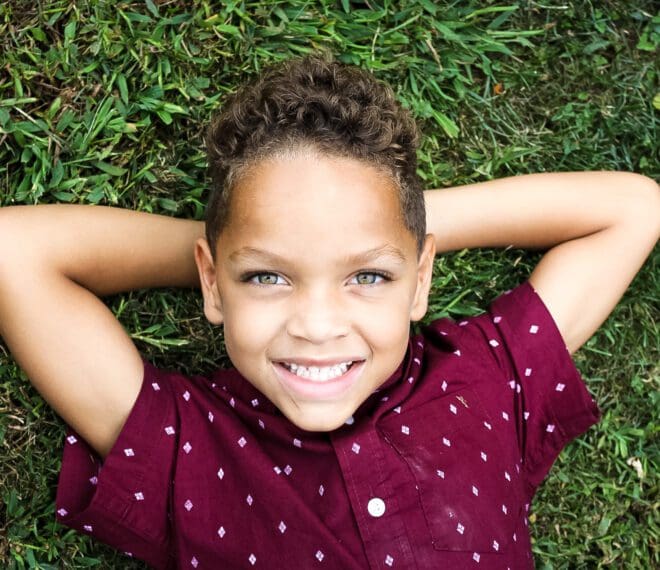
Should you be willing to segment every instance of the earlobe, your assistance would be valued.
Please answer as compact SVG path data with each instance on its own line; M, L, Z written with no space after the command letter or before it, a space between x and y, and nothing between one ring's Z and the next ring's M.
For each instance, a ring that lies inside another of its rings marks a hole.
M204 312L207 319L213 324L218 325L223 322L222 304L217 282L215 263L206 239L200 237L195 244L194 256L198 271L200 280L200 286L202 291L204 302Z
M419 259L417 275L417 285L414 300L411 308L410 321L418 321L422 319L426 313L428 306L428 300L432 279L433 265L435 254L435 237L431 234L427 234L425 239L424 246Z

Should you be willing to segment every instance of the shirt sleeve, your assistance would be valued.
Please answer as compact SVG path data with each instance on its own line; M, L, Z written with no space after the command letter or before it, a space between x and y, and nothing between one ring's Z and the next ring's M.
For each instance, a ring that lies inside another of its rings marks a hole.
M90 535L130 556L141 559L157 568L166 568L171 565L169 551L170 538L169 519L171 474L176 456L178 427L173 388L166 373L145 361L143 381L138 397L116 442L103 462L95 451L71 428L66 437L56 499L57 521L82 533Z
M571 441L599 420L599 409L589 393L551 314L529 281L525 281L517 287L500 295L490 305L487 312L469 320L481 334L483 342L487 342L489 353L496 361L514 397L513 409L516 416L523 467L528 483L535 488L541 483L560 452Z

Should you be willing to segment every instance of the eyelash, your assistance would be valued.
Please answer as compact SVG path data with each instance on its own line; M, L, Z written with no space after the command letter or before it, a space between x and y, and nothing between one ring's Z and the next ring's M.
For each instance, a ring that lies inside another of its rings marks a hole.
M269 287L277 284L264 284L251 281L255 278L264 275L273 275L280 278L281 276L273 272L261 271L263 272L250 272L240 277L240 281L246 283L258 286L259 287ZM383 282L388 282L392 280L392 276L389 273L380 271L363 271L355 274L354 279L361 275L374 275L382 278ZM364 287L374 286L379 284L379 282L376 283L364 284Z

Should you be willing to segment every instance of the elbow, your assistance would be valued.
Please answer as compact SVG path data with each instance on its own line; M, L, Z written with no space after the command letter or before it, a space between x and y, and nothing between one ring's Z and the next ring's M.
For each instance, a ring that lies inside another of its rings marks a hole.
M626 173L628 178L626 182L629 191L627 194L629 198L627 210L629 221L641 225L652 234L654 235L656 240L660 238L660 187L656 181L651 178L644 175L632 173Z

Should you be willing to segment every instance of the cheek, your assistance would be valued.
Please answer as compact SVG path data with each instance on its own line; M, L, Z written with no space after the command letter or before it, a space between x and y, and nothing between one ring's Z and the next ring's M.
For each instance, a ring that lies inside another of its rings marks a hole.
M376 307L368 307L362 320L362 326L363 334L368 338L371 345L376 349L393 350L407 344L410 327L409 313L410 313L409 299L404 296L390 298L387 302Z
M256 303L243 299L239 302L228 303L224 318L224 335L228 353L231 358L246 353L257 353L266 349L281 327L282 316L275 306L265 303Z

